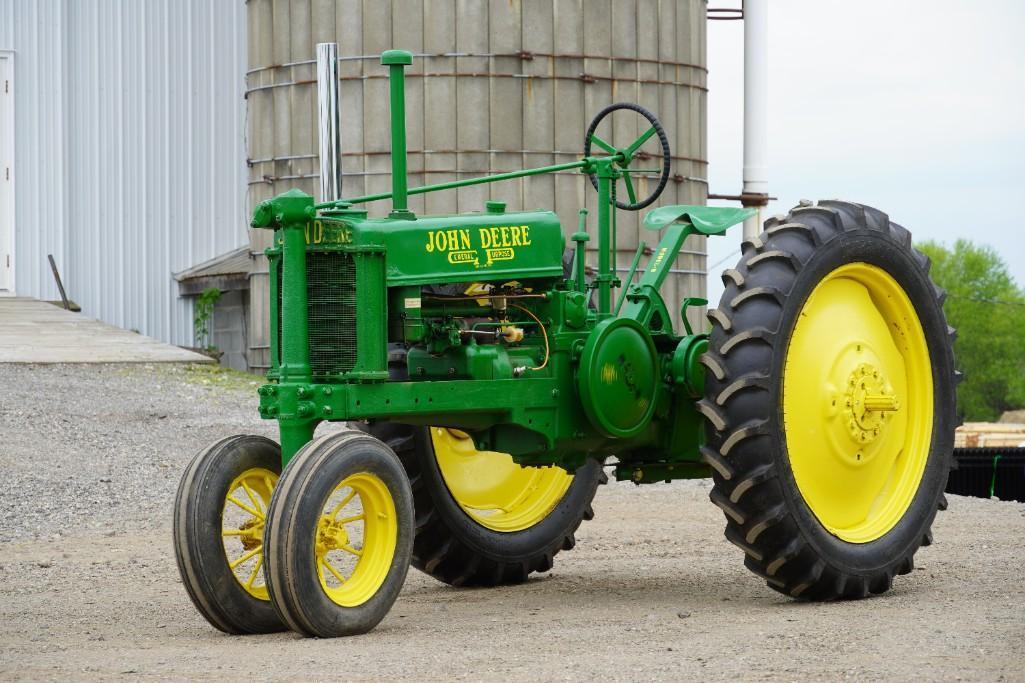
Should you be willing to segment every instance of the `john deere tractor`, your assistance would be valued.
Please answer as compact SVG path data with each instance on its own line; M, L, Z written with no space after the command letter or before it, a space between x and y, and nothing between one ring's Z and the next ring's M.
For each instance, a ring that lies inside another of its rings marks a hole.
M652 208L642 223L659 242L643 265L641 244L628 278L618 280L613 261L617 210L635 211L653 205L669 179L670 149L662 126L652 113L632 104L612 104L591 122L579 161L423 187L407 188L403 72L412 54L394 49L381 56L391 78L392 192L322 203L294 189L256 207L251 225L275 233L270 258L272 367L259 393L261 418L277 420L281 441L246 435L224 438L196 456L184 474L175 503L174 540L181 577L196 607L214 627L233 634L287 630L323 637L364 633L379 623L396 599L410 565L450 585L510 585L552 568L556 554L571 549L609 461L618 477L640 484L711 476L711 501L725 512L727 538L743 552L745 565L778 592L806 601L858 598L888 590L895 575L909 573L918 547L928 544L951 464L955 372L942 292L930 281L928 260L913 248L910 233L876 209L837 200L802 204L744 244L739 263L723 273L725 291L707 330L678 329L659 291L688 235L719 236L749 215L749 210L676 205ZM568 170L587 174L599 197L594 226L583 210L567 261L562 225L551 211L509 212L499 201L459 215L416 216L407 208L410 195ZM613 115L644 117L643 134L622 148L601 137L601 124ZM393 206L386 217L371 217L360 205L387 198ZM585 267L585 245L597 240L597 269ZM350 428L314 433L323 422L348 423Z

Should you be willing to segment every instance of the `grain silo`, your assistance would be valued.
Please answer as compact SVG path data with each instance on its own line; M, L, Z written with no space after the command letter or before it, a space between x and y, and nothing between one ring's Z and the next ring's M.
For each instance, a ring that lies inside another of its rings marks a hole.
M409 186L414 186L575 160L581 155L585 130L592 117L611 102L634 101L655 113L665 126L673 152L672 179L658 203L704 204L707 192L706 4L705 0L250 0L248 4L249 68L247 82L249 182L249 206L292 187L319 194L315 45L322 42L338 42L343 197L390 190L387 72L379 63L379 53L394 47L416 54L406 80ZM481 209L489 198L506 201L510 209L552 208L560 215L567 236L576 229L578 209L585 206L594 214L597 196L581 173L569 172L410 197L410 209L421 214ZM705 238L691 237L685 245L663 293L671 310L678 310L683 297L705 295ZM267 366L267 262L258 255L251 277L250 364L255 370ZM626 274L640 238L655 244L655 236L639 235L638 224L643 212L619 212L618 267ZM252 251L258 253L268 246L269 234L252 231ZM624 141L635 138L639 129L617 131ZM691 322L702 326L703 310L690 312ZM384 203L367 205L372 214L385 212ZM642 178L637 194L648 194Z

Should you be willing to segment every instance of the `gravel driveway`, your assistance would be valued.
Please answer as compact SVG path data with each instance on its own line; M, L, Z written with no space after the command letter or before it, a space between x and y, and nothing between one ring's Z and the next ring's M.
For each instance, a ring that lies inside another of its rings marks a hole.
M935 527L936 544L919 552L913 574L899 578L888 595L850 603L802 604L777 596L743 568L741 553L722 538L723 514L707 501L708 482L693 481L643 487L616 482L598 491L595 520L581 527L576 548L559 556L554 570L521 586L493 589L451 589L413 570L393 611L372 634L331 642L288 635L229 637L210 628L194 610L179 581L170 543L171 504L180 474L194 451L222 436L243 431L273 435L273 424L257 419L254 378L188 366L0 366L0 459L6 482L0 504L0 675L11 679L196 678L239 679L582 679L1025 680L1025 505L952 496Z

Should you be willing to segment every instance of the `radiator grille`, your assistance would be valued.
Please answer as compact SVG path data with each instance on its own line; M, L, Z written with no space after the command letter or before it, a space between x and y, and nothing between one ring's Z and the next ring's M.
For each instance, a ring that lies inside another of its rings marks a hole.
M307 252L308 301L309 319L309 347L314 381L327 379L331 376L352 371L356 361L356 269L352 255L344 251Z
M307 279L309 352L314 381L330 381L336 375L352 371L356 363L356 267L352 255L344 252L322 251L308 251L307 256ZM277 362L279 367L283 361L283 346L284 330L282 308L283 259L278 258L272 264L277 274L275 291L277 328L276 342L278 355Z

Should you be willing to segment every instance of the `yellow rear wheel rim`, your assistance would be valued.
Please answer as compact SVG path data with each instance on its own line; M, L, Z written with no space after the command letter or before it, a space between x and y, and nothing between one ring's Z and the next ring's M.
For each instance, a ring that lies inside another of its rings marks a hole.
M390 491L383 481L373 473L361 472L346 477L339 483L327 500L320 516L313 549L320 583L325 593L334 603L344 607L354 607L369 601L385 582L394 559L398 533L398 524L395 505Z
M432 427L430 430L436 458L445 483L455 500L466 514L479 524L494 531L513 532L527 529L541 522L561 501L572 483L574 477L559 467L524 467L515 463L509 454L477 450L472 438L458 430Z
M270 600L262 570L264 561L263 546L263 535L267 511L273 490L278 480L278 474L265 468L252 468L243 472L232 481L225 496L221 517L222 544L228 564L236 580L249 595L260 600Z
M933 421L933 389L931 363L925 333L913 305L902 287L883 269L864 263L851 263L833 270L817 285L801 309L786 355L783 377L783 403L785 438L790 464L801 496L822 525L835 536L850 543L866 543L878 539L895 527L909 508L920 485L929 454Z

